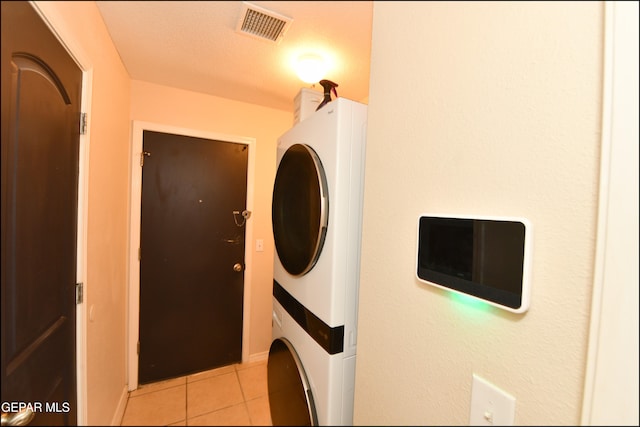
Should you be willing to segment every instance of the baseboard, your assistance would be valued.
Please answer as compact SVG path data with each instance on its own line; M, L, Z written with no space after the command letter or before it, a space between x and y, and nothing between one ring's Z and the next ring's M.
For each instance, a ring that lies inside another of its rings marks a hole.
M260 353L255 353L249 356L249 363L263 361L268 359L269 351L265 351Z
M127 403L128 399L128 394L127 385L125 385L120 398L115 412L111 424L113 426L120 426L122 422Z

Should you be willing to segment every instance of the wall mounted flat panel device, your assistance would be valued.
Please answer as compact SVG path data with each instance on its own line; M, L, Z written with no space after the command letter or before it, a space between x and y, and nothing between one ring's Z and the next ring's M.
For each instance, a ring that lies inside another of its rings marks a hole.
M529 308L532 241L532 227L529 221L523 218L450 216L440 215L421 215L418 222L417 253L417 277L421 282L458 293L469 295L511 312L522 313Z

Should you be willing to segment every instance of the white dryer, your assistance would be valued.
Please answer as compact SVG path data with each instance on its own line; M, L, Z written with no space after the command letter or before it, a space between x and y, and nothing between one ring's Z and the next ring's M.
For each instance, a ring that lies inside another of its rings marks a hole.
M357 312L367 111L366 105L338 97L282 135L278 141L277 154L278 168L274 185L272 215L275 246L273 302L273 337L268 366L269 395L273 425L352 425L355 370ZM293 409L293 401L299 401L301 409Z

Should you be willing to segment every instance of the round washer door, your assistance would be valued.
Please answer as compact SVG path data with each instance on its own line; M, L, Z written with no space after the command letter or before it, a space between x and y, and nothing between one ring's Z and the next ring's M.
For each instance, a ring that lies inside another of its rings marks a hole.
M328 220L328 197L326 176L319 157L311 147L301 144L294 144L284 153L277 170L274 187L272 205L272 219L275 245L277 254L285 270L295 276L302 276L312 269L320 256L326 235Z
M318 421L312 393L302 364L295 350L290 342L284 338L278 338L273 341L270 348L268 359L268 386L269 402L272 425L277 426L316 426Z

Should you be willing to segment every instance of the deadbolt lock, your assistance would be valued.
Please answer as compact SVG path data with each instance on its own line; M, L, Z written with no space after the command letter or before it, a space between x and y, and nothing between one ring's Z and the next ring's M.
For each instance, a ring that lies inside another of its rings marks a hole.
M242 270L242 265L240 263L236 263L235 265L234 263L233 270L237 272L243 271Z

